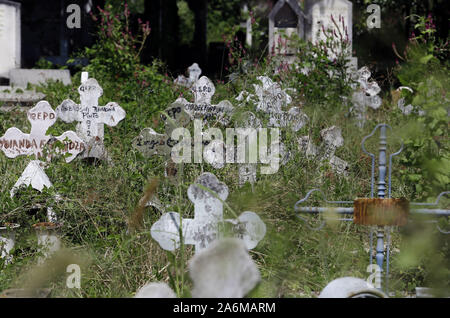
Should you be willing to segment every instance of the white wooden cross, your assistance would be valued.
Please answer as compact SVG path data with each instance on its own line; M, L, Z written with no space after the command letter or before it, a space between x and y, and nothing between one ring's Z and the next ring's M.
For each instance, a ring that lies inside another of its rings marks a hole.
M54 149L55 153L70 154L64 159L68 162L72 161L77 155L85 149L85 145L82 140L72 131L67 131L60 136L55 138L46 134L48 129L56 122L57 115L48 102L44 101L40 101L32 108L27 112L28 119L31 124L31 129L30 134L24 133L15 127L10 127L0 139L0 148L8 158L13 158L24 155L26 156L33 155L36 160L31 161L11 191L11 196L13 196L19 186L23 184L30 185L41 192L44 187L50 187L51 183L42 168L43 162L37 160L44 155L44 149L48 144L49 141L54 140L61 141L64 145L64 149ZM51 151L52 145L48 145ZM48 154L47 159L52 157Z
M260 76L256 78L263 84L253 84L255 92L255 95L251 94L247 94L246 100L251 102L256 103L256 110L269 114L269 127L290 127L295 132L301 129L307 123L309 119L307 115L303 113L299 107L293 107L286 111L282 110L292 102L292 97L286 92L290 89L281 89L280 84L273 82L268 76ZM242 91L236 100L242 100L245 93Z
M169 161L166 161L166 175L173 177L176 176L167 172L169 167L173 162L170 157L172 149L178 142L171 138L172 131L177 128L186 126L191 121L190 117L185 110L183 104L178 101L176 101L169 106L160 117L164 121L165 129L165 134L159 134L151 128L145 128L140 133L132 142L133 146L146 157L149 158L155 155L160 155L165 157Z
M222 101L216 105L211 104L211 100L215 92L215 87L211 80L207 76L203 76L192 86L191 90L194 96L194 103L189 103L185 98L178 98L176 102L181 102L184 106L187 113L193 118L201 118L208 122L211 118L216 118L218 122L224 125L229 123L231 115L234 110L233 105L227 100Z
M303 136L298 139L299 146L299 150L305 153L308 157L313 158L317 158L321 161L328 160L331 166L334 170L340 174L347 175L349 167L348 163L342 159L334 155L337 148L343 146L344 140L341 133L341 129L333 125L331 128L323 129L320 134L324 143L319 147L315 146L311 141L309 136Z
M189 76L187 79L184 75L179 75L174 81L176 84L187 87L191 87L199 78L202 72L202 71L198 64L194 63L188 68L188 72Z
M354 112L356 116L357 120L357 126L361 128L364 127L366 119L367 107L371 107L373 109L378 109L382 104L382 99L377 95L381 90L379 86L376 81L369 81L371 73L368 67L364 66L352 75L357 83L354 87L354 91L352 97L352 102L353 106L351 107L350 112Z
M83 158L92 157L100 159L107 159L107 154L103 144L104 132L104 124L111 126L116 126L119 122L125 118L126 114L123 108L113 101L104 106L98 106L98 100L103 93L102 89L98 83L94 78L90 78L82 82L78 90L80 95L81 105L77 104L69 99L65 100L57 107L56 111L59 117L65 122L69 123L74 121L78 122L76 129L78 135L83 139L87 146L87 150L82 155ZM83 80L87 77L83 74L84 76Z
M256 213L247 211L242 213L237 219L231 219L223 220L223 201L228 197L228 187L217 179L216 176L210 173L203 173L188 189L188 197L194 204L194 219L183 219L178 212L169 212L162 215L160 219L151 226L151 235L160 245L165 250L173 251L179 247L180 243L180 228L184 240L184 244L195 245L195 252L197 253L208 246L212 242L221 236L220 225L226 223L233 224L233 232L235 236L243 240L248 250L254 248L265 235L266 231L266 226ZM209 189L210 191L203 190L201 187Z

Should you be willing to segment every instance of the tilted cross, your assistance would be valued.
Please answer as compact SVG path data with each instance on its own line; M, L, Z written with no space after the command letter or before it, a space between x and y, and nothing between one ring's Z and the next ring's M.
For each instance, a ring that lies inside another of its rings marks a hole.
M338 172L339 174L348 175L348 163L339 157L335 156L335 152L337 148L344 145L344 140L342 136L341 129L335 126L334 126L324 129L320 132L323 142L322 146L320 147L315 146L311 141L309 136L305 136L299 137L298 141L299 145L299 150L305 153L309 157L315 158L317 157L322 161L328 160L332 168Z
M393 129L386 124L378 124L371 133L362 140L362 150L370 156L372 162L371 177L371 193L370 198L360 198L353 201L327 201L325 196L319 189L314 189L308 192L306 196L295 204L294 208L299 219L306 221L299 213L316 214L324 213L331 209L330 207L306 207L301 205L306 202L313 192L320 192L328 204L337 204L354 205L351 207L338 207L332 208L333 213L340 215L352 215L354 218L345 218L340 220L348 221L352 221L356 224L372 226L377 226L376 262L381 272L385 271L385 279L387 285L389 276L389 264L390 242L389 235L388 238L386 257L386 270L384 270L385 247L384 242L385 232L384 227L397 226L401 226L407 223L409 213L424 214L439 217L446 217L450 216L450 210L440 209L416 208L410 210L410 206L437 206L441 197L446 194L450 194L450 191L441 193L435 203L410 203L405 199L399 199L391 198L391 179L392 161L393 157L401 153L403 149L403 143L398 151L387 156L387 129ZM366 140L374 135L379 128L380 132L379 139L377 198L374 198L375 178L375 162L376 158L375 154L368 152L365 147ZM371 231L370 244L370 264L372 264L372 233ZM321 224L316 230L321 229L325 223L325 219ZM439 231L445 234L450 234L438 227ZM386 184L386 176L389 180Z
M173 251L179 247L180 243L180 228L184 244L195 245L195 252L197 253L206 247L220 236L220 225L226 223L231 224L233 228L233 232L234 236L242 239L248 249L254 248L265 235L266 231L266 226L256 213L248 211L244 212L236 219L231 219L223 220L223 201L228 197L228 187L217 179L216 176L210 173L203 173L188 189L188 197L194 204L194 219L182 219L179 213L171 212L162 215L160 219L151 226L151 235L160 245L165 250Z
M55 153L71 154L65 158L66 162L70 162L81 152L85 149L85 145L82 140L72 131L67 131L60 136L53 138L47 134L47 130L57 121L57 115L48 102L44 101L40 101L32 108L27 112L27 117L31 125L31 129L30 134L24 133L15 127L10 127L0 139L0 148L8 158L13 158L24 155L25 156L34 155L36 160L31 161L18 181L11 191L12 197L20 184L30 184L37 190L42 191L44 186L51 187L51 183L41 167L41 162L37 160L43 156L44 149L51 139L57 140L64 143L64 149L55 149ZM51 155L46 158L50 159Z
M172 149L178 142L172 139L171 135L174 129L188 125L191 119L184 109L184 105L178 101L176 101L169 106L160 117L164 121L165 129L165 134L160 134L150 128L146 128L141 131L140 135L133 140L133 147L140 151L145 157L149 158L155 155L160 155L165 157L168 161L167 168L173 165L173 161L171 161L170 157ZM166 170L166 174L171 175Z
M193 118L201 118L207 121L215 117L220 123L225 125L229 123L231 115L234 110L233 105L227 100L222 101L216 105L211 104L211 100L215 92L215 88L210 79L203 75L199 80L195 82L191 89L194 96L194 103L189 103L186 99L182 98L177 99L177 101L183 104L187 113Z
M63 101L56 109L59 118L68 123L75 121L78 122L76 129L78 135L83 139L87 146L87 150L82 155L83 158L92 157L100 159L106 159L107 157L103 142L104 134L104 125L115 126L126 117L124 109L114 102L110 102L105 106L98 106L98 100L103 93L102 89L95 78L89 78L80 85L78 89L81 103L77 104L69 99Z
M283 108L292 102L292 98L287 94L286 90L282 90L279 84L272 81L269 77L263 76L259 76L257 79L261 81L263 85L258 85L254 84L255 93L258 98L256 109L259 111L269 114L269 127L290 127L295 132L301 129L307 122L309 120L307 115L303 113L299 107L292 107L287 111L283 111Z
M184 75L179 75L178 78L174 80L175 83L179 85L187 87L191 87L199 78L200 74L201 76L202 71L198 64L194 63L188 68L188 72L189 76L187 79Z

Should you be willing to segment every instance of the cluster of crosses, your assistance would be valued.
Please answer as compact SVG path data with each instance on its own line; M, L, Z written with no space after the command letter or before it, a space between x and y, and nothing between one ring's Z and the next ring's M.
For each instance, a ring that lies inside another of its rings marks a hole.
M78 90L80 94L81 106L70 100L66 100L56 108L56 113L47 101L40 101L26 113L32 129L28 135L15 127L10 127L0 139L0 148L8 158L14 158L20 156L31 156L35 158L30 161L20 177L11 190L11 198L23 186L30 186L34 189L41 191L45 188L50 188L52 184L44 169L56 155L62 155L67 163L72 162L80 154L84 157L106 158L106 151L103 145L103 124L114 126L125 117L125 112L117 103L110 103L105 106L98 106L98 100L102 93L102 89L94 78L87 79L87 73L83 73L82 82ZM48 207L47 214L48 222L43 222L33 225L38 231L38 242L53 251L59 248L59 242L55 236L49 235L48 231L56 229L60 226L51 207ZM3 231L10 232L11 229L17 228L19 224L9 224L1 227L2 233L1 239L2 243L2 257L11 262L11 256L8 252L14 247L14 233L3 235ZM67 122L78 121L77 132L68 131L57 137L46 134L48 130L59 118ZM55 195L55 199L59 199L59 195Z

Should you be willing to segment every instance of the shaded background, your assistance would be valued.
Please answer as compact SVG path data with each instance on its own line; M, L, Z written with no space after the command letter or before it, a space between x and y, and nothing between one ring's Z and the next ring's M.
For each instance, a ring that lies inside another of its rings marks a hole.
M227 49L222 38L222 34L235 35L244 45L245 35L245 16L242 9L245 4L252 10L259 25L257 30L260 43L254 43L250 51L255 55L266 54L268 15L276 0L127 0L132 14L131 21L135 21L139 18L150 23L151 33L142 55L142 62L147 63L157 57L167 64L168 69L174 76L185 72L186 68L194 62L199 64L204 74L214 78L223 77L223 69L227 62ZM87 12L98 13L97 6L104 7L105 1L119 7L124 1L112 0L54 0L48 1L16 0L22 4L22 67L32 68L41 57L62 66L69 56L87 46L91 46L95 41L96 26ZM383 72L395 64L396 58L392 49L393 42L402 53L413 28L413 23L406 17L412 14L425 15L431 13L434 18L439 38L448 39L450 4L449 0L412 1L408 0L353 0L353 40L355 53L359 59L359 65L370 65L376 72ZM382 9L381 29L367 29L366 22L368 15L365 10L370 3L379 4ZM69 15L65 10L72 3L79 4L82 9L81 29L67 29L66 20ZM303 0L298 1L303 7Z

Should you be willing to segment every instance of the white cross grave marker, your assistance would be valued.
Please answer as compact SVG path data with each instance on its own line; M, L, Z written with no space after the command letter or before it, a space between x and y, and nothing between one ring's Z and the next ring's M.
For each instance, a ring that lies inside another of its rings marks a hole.
M184 75L179 75L174 81L176 84L187 87L191 87L194 83L196 83L200 76L202 72L202 71L198 64L194 63L188 68L188 72L189 76L187 79Z
M83 139L87 146L87 150L82 154L83 158L92 157L100 159L106 159L107 155L103 145L104 129L104 124L111 126L116 126L119 122L125 118L126 114L123 108L113 101L104 106L98 106L98 100L103 93L102 89L98 83L94 78L89 78L82 83L78 89L80 96L81 104L79 105L69 99L65 100L57 107L56 111L59 117L65 122L69 123L74 121L78 122L76 129L78 135Z
M342 159L334 155L337 148L343 146L344 140L341 133L341 129L333 125L332 127L322 130L320 134L321 134L323 142L322 146L320 147L315 146L311 141L309 136L303 136L298 139L300 151L304 152L308 157L313 158L317 158L321 161L328 160L331 166L334 170L340 174L347 175L348 173L348 163Z
M242 239L248 249L254 248L265 235L266 231L266 227L264 223L256 213L247 211L243 213L236 219L223 220L223 201L228 197L228 187L217 179L216 176L210 173L203 173L188 189L188 197L194 204L194 219L181 219L180 213L170 212L162 215L160 219L151 226L151 235L160 245L165 250L173 251L179 247L180 241L179 230L181 227L184 244L195 245L195 252L197 253L205 248L220 236L219 226L225 222L233 225L233 231L236 237ZM198 184L210 190L206 191L198 186ZM216 193L214 195L210 191Z
M26 134L15 127L10 127L0 139L0 148L8 158L13 158L23 155L27 156L34 155L36 159L30 162L24 171L22 175L11 191L11 196L13 196L19 186L23 184L30 185L41 192L44 187L50 187L51 183L47 176L41 167L43 163L37 159L43 156L43 152L44 148L53 137L46 134L48 129L56 122L57 117L55 112L51 107L49 103L45 101L40 101L32 108L27 113L28 119L31 124L31 129L30 134ZM85 149L85 145L81 139L72 131L67 131L60 136L53 139L64 143L65 147L63 150L59 149L55 149L56 153L71 154L65 158L66 162L70 162L81 152ZM49 155L46 159L50 159Z
M211 104L211 100L215 92L215 87L211 80L205 76L203 76L192 86L191 90L194 96L194 103L189 103L185 98L180 98L175 101L183 104L187 113L193 118L202 118L207 121L215 117L219 123L225 125L229 123L231 115L234 109L232 104L227 100L222 101L216 105Z
M283 90L278 83L274 83L268 76L259 76L257 79L262 82L262 85L253 84L256 96L258 99L256 109L259 111L269 114L269 127L286 127L290 126L293 131L295 132L301 129L307 122L309 120L307 115L303 113L299 107L291 107L288 111L284 111L281 109L288 105L292 102L292 98L287 94L286 90Z
M366 119L367 106L373 109L378 109L382 103L382 99L377 95L381 90L379 86L376 81L368 81L371 75L371 73L368 67L364 66L355 73L353 75L358 84L356 86L359 84L359 87L355 87L355 91L353 92L352 99L353 107L349 110L354 112L358 121L357 124L360 128L364 127Z

